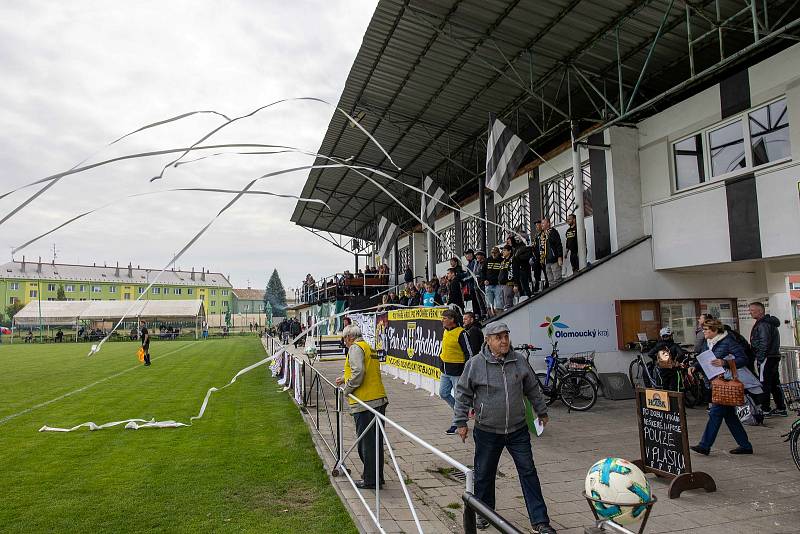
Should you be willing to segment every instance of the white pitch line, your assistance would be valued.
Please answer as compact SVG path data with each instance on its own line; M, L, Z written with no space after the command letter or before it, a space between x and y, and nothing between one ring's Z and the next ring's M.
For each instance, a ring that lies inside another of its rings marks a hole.
M142 367L142 363L132 367L116 373L74 390L55 398L25 409L19 412L0 419L0 425L4 424L12 419L28 413L39 408L46 406L73 395L84 391L94 386L127 373L131 371ZM183 346L151 360L157 360L173 354L194 344L191 342Z

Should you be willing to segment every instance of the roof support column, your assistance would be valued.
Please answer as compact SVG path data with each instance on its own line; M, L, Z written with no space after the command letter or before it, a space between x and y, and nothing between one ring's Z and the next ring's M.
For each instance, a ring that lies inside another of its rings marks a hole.
M583 176L581 167L580 146L576 141L578 134L578 126L576 121L571 121L571 128L572 151L573 167L573 183L576 206L575 212L578 250L579 269L585 269L587 262L586 237L584 211L584 195Z

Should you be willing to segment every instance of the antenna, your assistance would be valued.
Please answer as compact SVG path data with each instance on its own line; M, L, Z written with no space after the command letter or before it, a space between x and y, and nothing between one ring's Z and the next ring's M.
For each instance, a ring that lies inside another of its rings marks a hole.
M53 254L53 263L55 263L57 256L58 251L55 243L54 242L52 246Z

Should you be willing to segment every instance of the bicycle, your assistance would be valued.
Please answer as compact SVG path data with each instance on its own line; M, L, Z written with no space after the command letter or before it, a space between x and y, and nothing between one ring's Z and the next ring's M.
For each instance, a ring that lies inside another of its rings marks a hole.
M571 410L580 411L588 411L597 401L597 388L586 376L583 370L565 371L563 366L570 362L570 358L559 358L555 344L552 352L545 357L547 365L546 373L535 373L539 385L546 398L546 404L549 406L559 399ZM527 343L513 348L515 350L524 351L528 364L533 368L530 361L531 351L543 350Z
M781 436L786 438L784 441L789 443L791 455L798 470L800 470L800 417L792 425L788 433ZM782 384L781 388L783 392L787 408L796 411L800 416L800 380L786 384Z
M651 372L651 367L646 363L645 354L654 346L654 342L640 342L630 343L626 347L638 349L639 353L629 366L629 378L631 383L634 388L658 388L662 385L658 373Z
M655 367L652 362L647 362L646 353L653 347L654 341L630 343L628 347L638 347L639 353L629 366L629 378L633 387L659 389L663 387L660 373L656 371ZM696 354L688 352L686 361L678 365L673 369L679 374L677 391L684 393L684 402L687 407L692 408L702 403L706 397L706 387L701 376L690 376L687 369L692 366L696 360Z

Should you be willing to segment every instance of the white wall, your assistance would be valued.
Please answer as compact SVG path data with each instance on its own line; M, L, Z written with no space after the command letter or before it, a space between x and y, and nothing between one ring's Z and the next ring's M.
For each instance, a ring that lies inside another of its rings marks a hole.
M562 315L561 320L574 329L608 329L611 324L616 325L616 317L612 318L615 300L726 298L748 298L759 293L760 285L758 276L753 273L687 273L672 271L654 271L652 261L651 240L646 240L616 257L595 267L587 273L540 297L531 304L519 308L500 319L509 325L515 344L530 342L542 332L537 332L545 316ZM600 372L627 372L629 363L636 354L609 348L618 346L616 328L606 337L593 339L598 351L595 364ZM587 350L586 338L563 338L558 342L563 354ZM561 314L560 310L573 309L582 307L593 312L584 317ZM595 310L606 309L606 316L601 318Z

